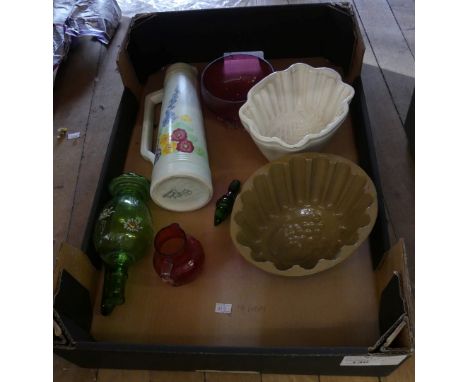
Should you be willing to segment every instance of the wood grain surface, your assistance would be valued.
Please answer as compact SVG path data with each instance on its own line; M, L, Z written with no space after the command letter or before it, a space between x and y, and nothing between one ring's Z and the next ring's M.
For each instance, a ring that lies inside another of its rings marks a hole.
M74 203L75 192L84 146L84 140L94 92L96 74L98 70L101 46L90 39L84 38L77 41L73 51L60 68L56 77L54 89L54 112L53 116L54 124L53 129L54 149L53 174L53 195L54 209L53 213L54 223L53 227L54 237L54 258L57 253L61 243L67 240ZM79 132L81 137L75 140L56 139L58 128L66 128L70 132Z
M390 6L391 12L392 12L401 31L414 58L415 52L415 2L410 0L387 0Z
M400 238L404 239L408 255L410 275L414 291L414 228L415 224L414 203L415 192L414 169L414 161L409 151L407 137L383 74L380 68L369 38L365 22L360 18L361 27L365 32L363 36L366 47L362 72L362 78L376 150L386 208L393 240L392 244Z
M396 108L401 124L404 123L414 87L414 57L410 50L403 34L392 12L387 0L354 0L355 6L364 26L365 33L370 43L370 50L375 56L379 70L384 76L384 82L388 90L391 99Z
M80 248L86 225L96 189L110 136L120 100L118 95L122 94L124 88L116 64L116 57L128 26L128 19L124 19L109 46L101 46L99 57L99 69L96 74L94 81L98 85L94 87L93 97L90 106L86 132L82 137L83 147L79 173L77 178L72 213L70 219L70 226L67 237L68 243Z

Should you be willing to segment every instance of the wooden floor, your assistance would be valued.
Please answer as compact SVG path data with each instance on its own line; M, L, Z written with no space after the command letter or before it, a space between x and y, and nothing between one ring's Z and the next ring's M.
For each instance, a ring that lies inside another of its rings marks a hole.
M84 38L75 46L57 74L54 89L54 259L61 242L66 241L75 246L80 246L103 160L113 122L123 88L115 61L117 52L128 25L128 19L123 19L120 29L108 48ZM393 243L400 237L404 237L409 257L409 266L414 289L414 161L409 153L403 125L414 88L414 56L415 52L414 29L414 0L353 0L367 46L362 72L362 76L377 153L387 212L391 228L391 239ZM81 369L54 355L54 381L145 382L176 382L180 381L231 382L405 382L414 381L414 356L388 377L383 378L363 377L295 376L211 373L186 373ZM57 142L55 130L64 126L72 132L80 131L81 136L78 140ZM244 5L291 4L322 1L284 1L251 0L237 3Z

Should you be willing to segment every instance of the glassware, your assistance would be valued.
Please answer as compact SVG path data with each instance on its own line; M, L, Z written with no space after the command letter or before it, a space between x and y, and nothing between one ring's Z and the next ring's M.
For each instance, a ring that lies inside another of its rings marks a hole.
M154 254L153 263L156 273L160 276L162 280L174 286L178 286L192 281L201 271L204 261L204 253L200 242L191 236L186 234L176 222L170 225L161 229L156 235L154 242Z
M232 210L235 199L240 190L241 185L239 180L235 179L230 184L228 188L228 192L220 197L216 202L216 206L214 218L214 226L218 225L228 217Z
M125 298L125 284L128 277L128 270L129 266L147 254L154 235L150 210L147 205L149 198L149 181L142 176L132 173L125 173L111 181L109 188L112 198L104 207L100 214L96 223L93 238L95 247L104 263L105 267L105 277L101 305L101 313L108 316L116 305L124 304Z
M205 103L215 114L228 123L236 125L239 121L239 108L244 104L247 99L247 94L251 87L273 72L273 68L270 63L262 58L252 54L237 53L235 54L228 54L213 61L206 66L201 77L201 91L202 97Z

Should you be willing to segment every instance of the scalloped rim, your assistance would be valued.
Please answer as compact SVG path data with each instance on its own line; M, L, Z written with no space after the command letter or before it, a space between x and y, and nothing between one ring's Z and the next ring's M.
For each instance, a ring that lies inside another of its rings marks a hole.
M274 69L270 62L263 58L264 57L259 57L255 55L247 53L232 53L227 55L219 57L207 64L203 70L201 75L200 80L202 91L206 91L207 94L218 102L227 104L232 105L243 105L248 99L238 100L234 101L229 99L220 97L216 95L210 90L208 88L205 84L205 78L209 70L218 62L225 59L227 57L238 55L252 56L257 58L268 66L271 71L270 75L274 73Z
M354 253L361 244L366 240L373 228L376 220L378 211L377 194L374 184L365 171L355 163L347 159L337 155L317 153L301 153L299 154L284 155L281 159L273 161L261 167L252 174L243 185L241 192L236 199L231 213L230 230L231 239L242 257L257 268L272 274L288 277L302 277L311 275L328 269L343 261ZM253 183L253 179L259 175L268 173L268 169L275 163L287 163L294 157L316 158L321 157L327 158L330 162L335 163L341 162L350 165L351 174L359 174L367 178L368 192L373 196L373 202L366 208L366 213L370 218L370 222L366 225L357 229L358 237L355 243L342 246L334 259L319 259L315 266L310 269L303 268L299 265L295 265L286 270L280 270L275 267L274 263L268 260L263 262L255 261L252 257L251 252L251 248L238 243L236 236L240 229L240 225L233 219L243 206L241 195L244 191L251 190Z
M349 105L355 93L354 88L348 84L344 83L339 73L330 68L324 67L316 68L304 63L294 63L286 69L282 71L277 71L272 73L263 79L251 88L247 95L247 100L243 106L239 109L239 118L246 129L253 137L257 141L263 143L275 143L287 149L295 149L300 148L305 145L316 139L324 137L329 134L333 133L335 129L339 127L341 123L345 118L349 111ZM341 102L342 109L343 111L339 114L318 133L310 133L306 135L298 142L294 144L289 144L277 137L267 137L260 134L256 128L256 124L250 118L245 115L245 110L250 107L250 102L253 95L265 87L269 83L285 73L295 70L299 70L313 72L323 72L328 74L339 81L340 86L350 89L350 95Z

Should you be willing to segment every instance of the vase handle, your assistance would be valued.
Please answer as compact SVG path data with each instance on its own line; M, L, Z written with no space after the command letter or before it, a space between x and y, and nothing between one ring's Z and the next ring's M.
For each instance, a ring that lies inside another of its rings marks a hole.
M143 158L147 160L153 164L155 159L155 154L151 151L152 147L153 130L154 118L154 106L162 101L164 93L164 89L162 89L149 94L145 97L144 115L142 133L141 139L140 152Z

